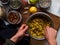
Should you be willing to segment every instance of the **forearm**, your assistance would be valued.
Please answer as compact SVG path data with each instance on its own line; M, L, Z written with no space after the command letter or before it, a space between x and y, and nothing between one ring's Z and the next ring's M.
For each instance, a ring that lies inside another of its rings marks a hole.
M54 39L55 40L50 40L48 41L49 45L57 45L57 41Z
M9 39L15 43L18 41L18 37L17 36L13 36L13 37Z

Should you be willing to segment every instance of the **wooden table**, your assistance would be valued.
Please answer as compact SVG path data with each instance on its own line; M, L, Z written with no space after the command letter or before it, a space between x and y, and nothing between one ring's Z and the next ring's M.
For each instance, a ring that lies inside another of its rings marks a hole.
M37 12L44 12L48 14L51 18L53 20L54 26L54 27L57 31L60 25L60 17L58 17L53 14L49 13L49 12L38 9L39 11ZM39 41L32 38L30 40L30 45L45 45L46 41L47 40ZM22 14L23 16L23 23L26 23L27 20L31 14L28 12L27 14L23 15L23 13ZM27 10L23 10L22 12L24 12L25 11ZM29 11L28 9L27 11Z
M58 30L60 23L60 17L56 16L55 15L48 12L41 9L38 9L38 12L44 12L48 14L51 18L53 20L54 26L55 29ZM23 12L26 11L24 8L22 12L23 19L23 23L27 23L26 22L30 15L32 15L29 11L28 9L27 11L29 12L27 14L23 15Z

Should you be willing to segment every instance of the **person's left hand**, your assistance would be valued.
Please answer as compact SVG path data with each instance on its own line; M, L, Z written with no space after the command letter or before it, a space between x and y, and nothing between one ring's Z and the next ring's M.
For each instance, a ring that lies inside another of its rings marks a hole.
M11 40L16 43L17 41L22 39L24 36L28 36L29 35L24 33L27 31L28 27L26 24L23 24L19 29L15 35L9 40Z
M26 24L25 24L23 24L19 29L16 34L17 37L27 36L29 35L24 33L27 31L28 27Z

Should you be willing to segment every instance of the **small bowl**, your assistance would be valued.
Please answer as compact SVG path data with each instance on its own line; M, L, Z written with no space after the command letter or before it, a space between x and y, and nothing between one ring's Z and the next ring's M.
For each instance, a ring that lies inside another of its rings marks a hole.
M7 0L5 1L7 2L3 2L6 0L2 0L1 0L2 4L8 4L9 0Z
M20 8L22 4L21 1L17 1L17 3L15 3L16 1L15 2L12 0L10 2L10 8L15 9L19 9ZM18 6L16 6L17 4L18 2Z
M49 8L51 5L51 0L39 0L39 3L40 7L46 9L44 8Z
M14 10L9 12L8 11L7 20L10 24L17 24L21 23L22 19L22 17L20 13L16 11L15 12Z
M52 27L54 27L54 24L52 20L49 15L43 12L38 12L33 14L27 19L27 24L29 27L28 23L32 20L36 18L38 18L46 20L52 23L49 25ZM42 38L37 38L32 36L29 32L30 31L27 31L30 36L34 39L39 40L44 40L45 38L46 37ZM29 29L28 28L28 30L29 30Z

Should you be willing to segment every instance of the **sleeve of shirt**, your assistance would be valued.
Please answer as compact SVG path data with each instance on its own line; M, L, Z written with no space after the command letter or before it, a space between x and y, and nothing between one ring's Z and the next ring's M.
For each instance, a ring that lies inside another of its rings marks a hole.
M14 45L16 44L12 41L8 39L6 39L6 42L2 45Z

